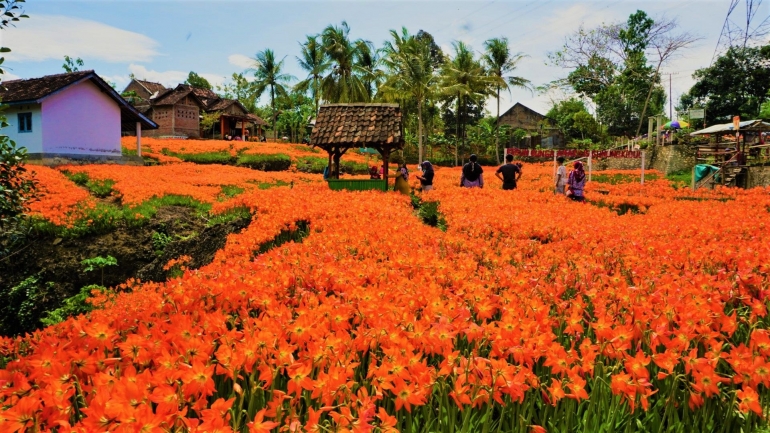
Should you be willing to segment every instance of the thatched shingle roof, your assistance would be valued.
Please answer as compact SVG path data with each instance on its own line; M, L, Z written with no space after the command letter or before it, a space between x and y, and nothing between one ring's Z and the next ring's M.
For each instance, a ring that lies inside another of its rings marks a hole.
M131 127L140 121L145 129L157 129L158 125L132 106L107 83L92 70L68 73L50 75L37 78L6 81L0 84L0 98L3 103L14 105L19 104L40 103L49 96L70 86L86 81L90 81L117 103L121 110L121 122L125 128Z
M332 146L365 147L379 147L398 148L403 147L402 116L399 104L346 103L321 105L311 137L312 145L322 147Z

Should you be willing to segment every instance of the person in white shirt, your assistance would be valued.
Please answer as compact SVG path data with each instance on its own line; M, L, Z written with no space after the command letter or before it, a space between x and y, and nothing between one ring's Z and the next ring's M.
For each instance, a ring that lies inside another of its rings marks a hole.
M565 188L567 180L566 169L564 165L565 158L560 156L557 158L558 166L556 176L555 189L555 193L565 195Z

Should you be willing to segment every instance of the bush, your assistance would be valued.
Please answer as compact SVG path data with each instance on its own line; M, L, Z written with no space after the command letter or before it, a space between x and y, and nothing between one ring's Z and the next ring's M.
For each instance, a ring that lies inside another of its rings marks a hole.
M328 163L328 160L324 158L314 157L302 157L297 159L295 165L298 171L305 173L318 174L322 174L324 170Z
M182 153L176 154L170 154L184 161L199 164L215 164L230 165L236 163L236 157L231 156L228 152L206 152L208 153L186 154Z
M253 154L249 155L243 155L237 159L237 165L244 166L254 169L265 171L281 171L288 170L291 165L291 158L285 154Z

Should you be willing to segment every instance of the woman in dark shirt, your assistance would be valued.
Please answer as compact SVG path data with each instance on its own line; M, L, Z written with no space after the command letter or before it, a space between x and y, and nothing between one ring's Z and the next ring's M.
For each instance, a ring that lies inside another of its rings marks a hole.
M483 188L484 184L483 177L483 169L477 162L477 156L473 153L469 159L471 161L464 165L462 171L461 186L468 188L477 188L475 187Z
M432 164L428 161L424 161L421 165L423 173L423 176L415 176L420 180L423 193L424 192L429 191L433 189L433 180L435 173Z

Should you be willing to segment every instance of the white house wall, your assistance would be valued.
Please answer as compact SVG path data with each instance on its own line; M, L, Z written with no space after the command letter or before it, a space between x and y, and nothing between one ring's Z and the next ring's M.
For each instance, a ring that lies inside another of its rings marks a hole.
M9 124L7 128L0 130L0 134L9 136L11 140L15 141L18 146L26 147L28 153L43 153L43 125L42 121L41 108L39 104L28 104L19 106L9 106L3 113L6 117ZM32 130L29 132L19 132L18 113L32 113Z
M42 115L44 119L43 137L43 148L45 153L88 155L121 156L121 113L118 104L98 87L89 80L66 88L44 99L42 103Z

